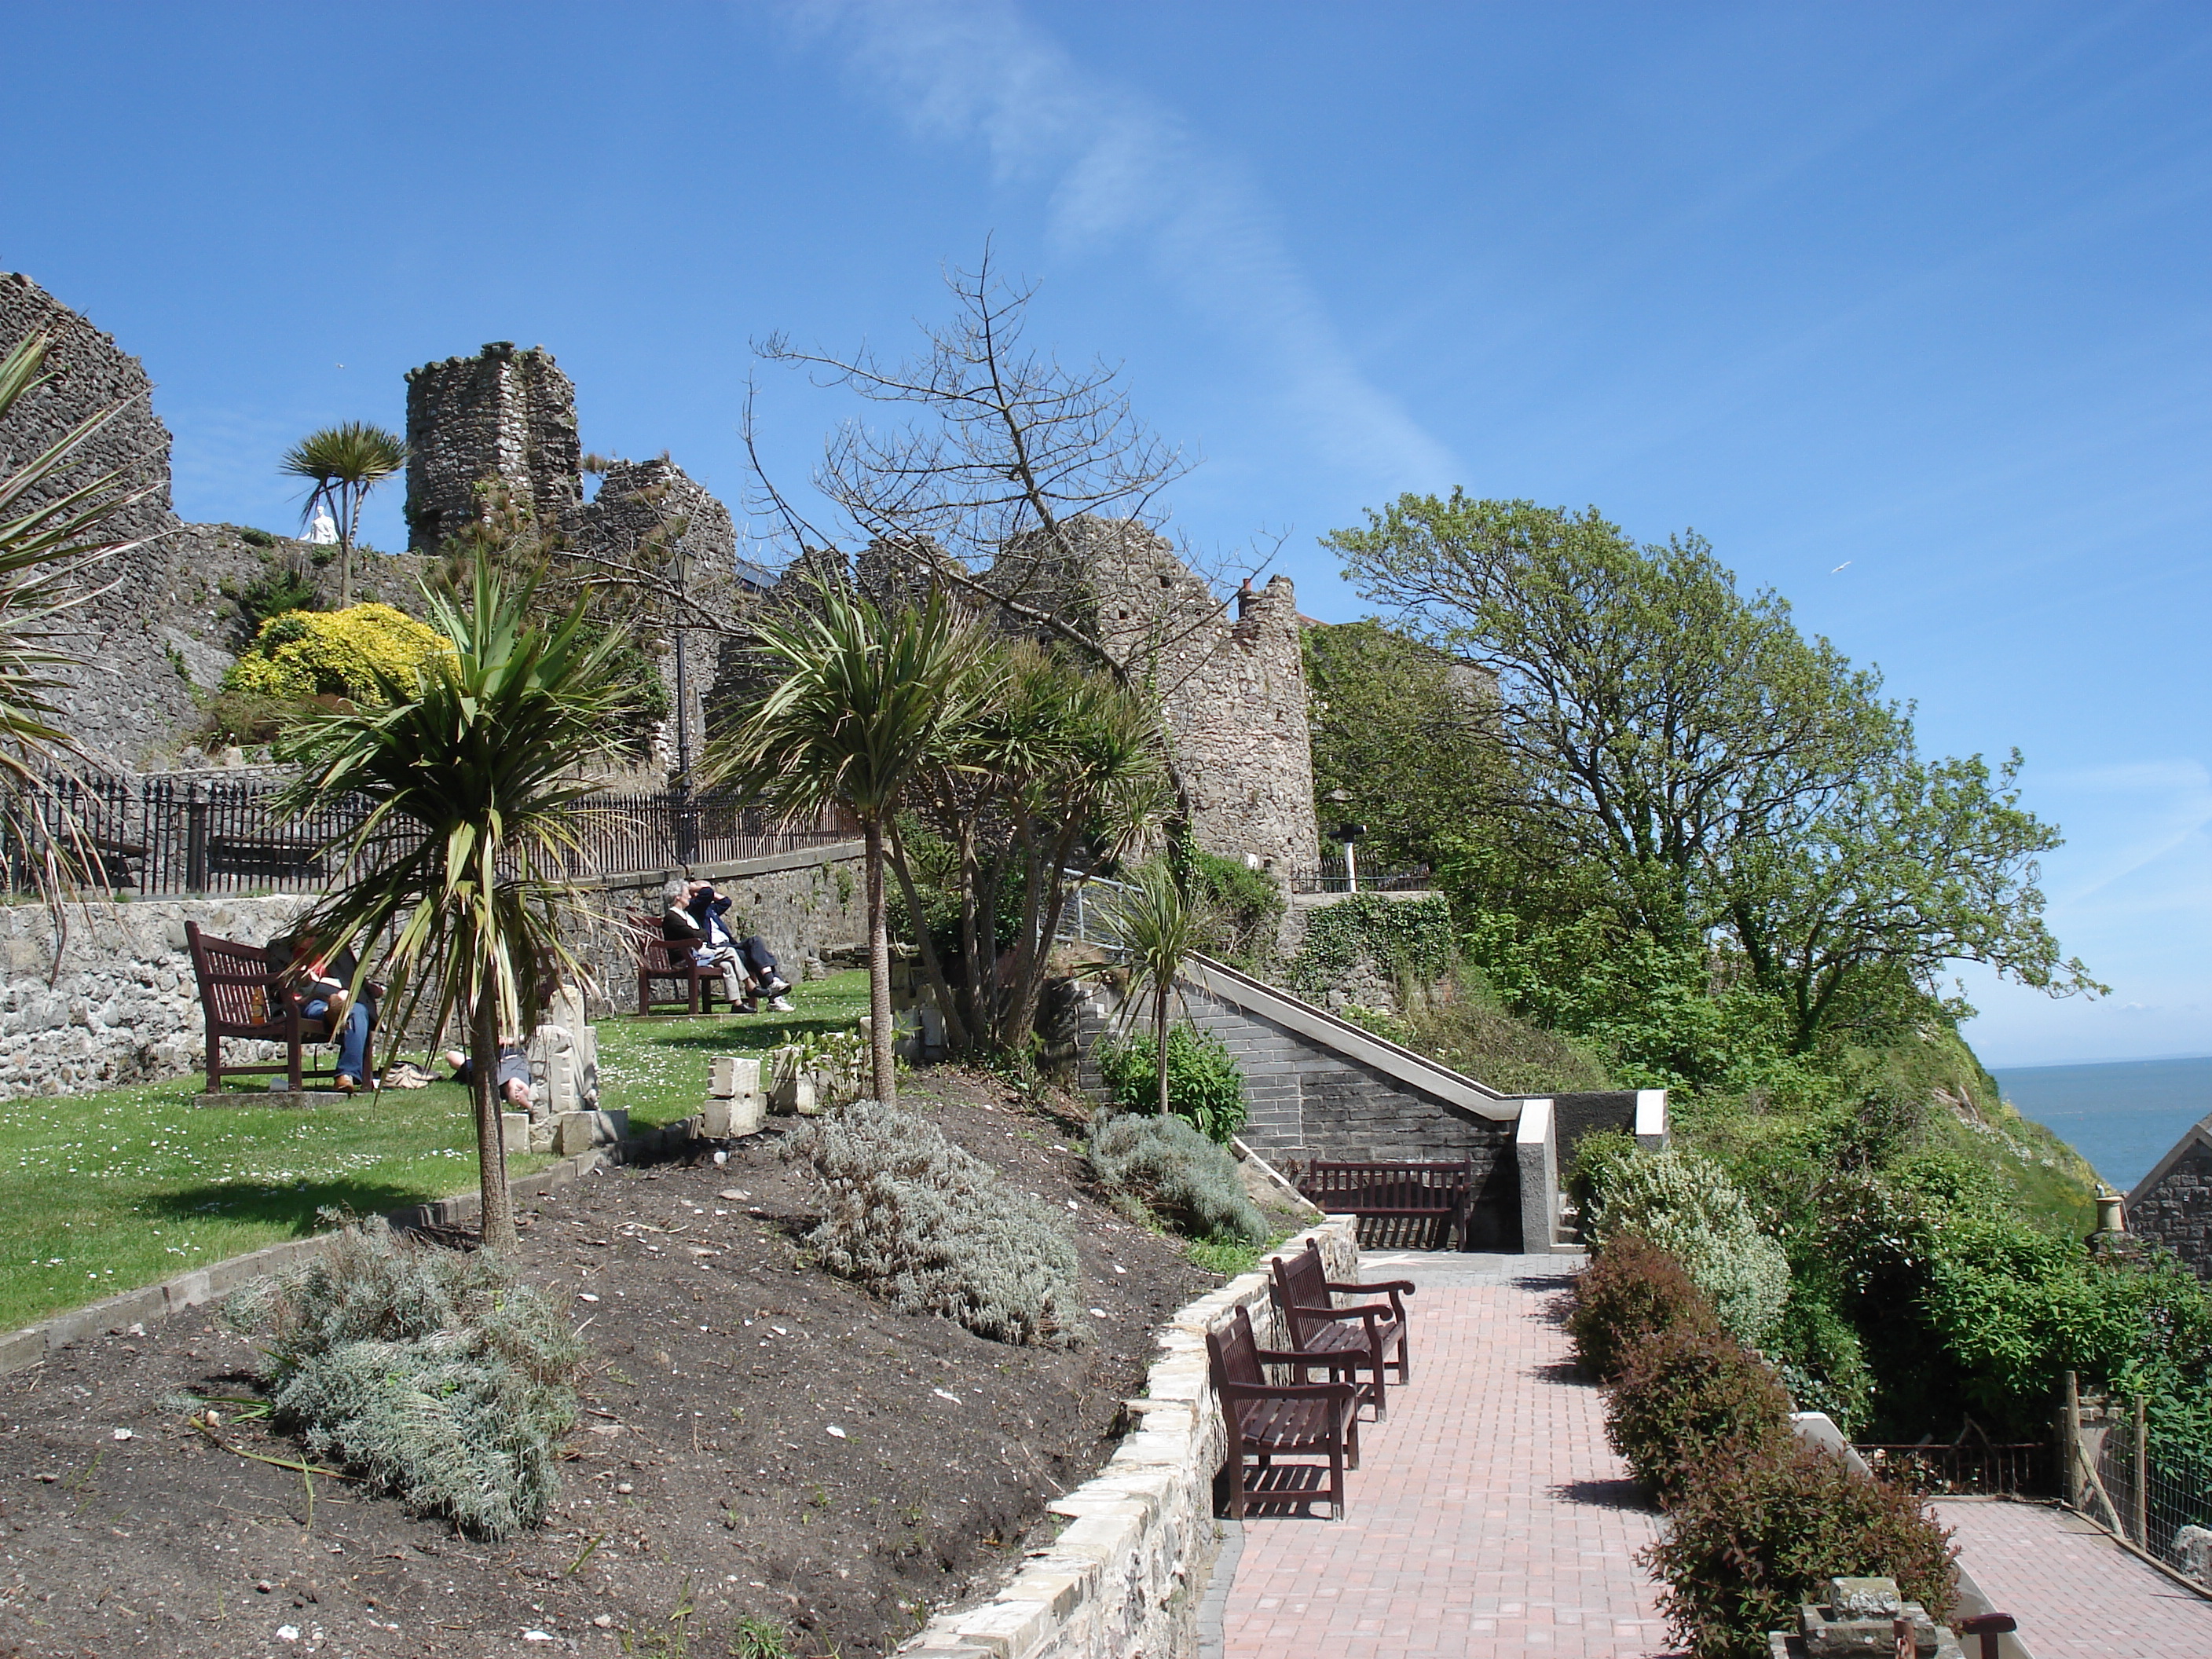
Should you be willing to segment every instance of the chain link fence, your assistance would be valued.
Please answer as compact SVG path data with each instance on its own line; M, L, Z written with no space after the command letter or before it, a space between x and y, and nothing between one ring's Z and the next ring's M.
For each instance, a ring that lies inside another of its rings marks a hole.
M2068 1372L2058 1437L2062 1452L2071 1452L2063 1475L2065 1501L2092 1522L2200 1586L2212 1590L2212 1468L2200 1443L2163 1431L2147 1400L2080 1391L2075 1373Z

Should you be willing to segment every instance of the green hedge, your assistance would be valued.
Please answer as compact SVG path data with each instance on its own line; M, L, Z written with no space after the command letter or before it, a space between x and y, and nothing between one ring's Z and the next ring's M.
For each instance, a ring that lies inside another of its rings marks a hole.
M1286 973L1292 988L1309 994L1327 990L1363 959L1372 962L1388 979L1411 978L1425 984L1443 977L1455 959L1455 943L1449 906L1441 896L1402 901L1376 894L1357 894L1310 912L1301 950Z

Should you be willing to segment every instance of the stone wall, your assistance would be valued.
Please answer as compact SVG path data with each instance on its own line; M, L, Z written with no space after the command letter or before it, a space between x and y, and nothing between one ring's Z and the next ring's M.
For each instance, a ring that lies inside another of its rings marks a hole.
M1249 1114L1241 1138L1256 1153L1294 1180L1300 1168L1314 1161L1420 1161L1470 1159L1476 1164L1475 1199L1468 1248L1516 1250L1521 1243L1520 1178L1512 1144L1520 1103L1329 1016L1326 1012L1208 963L1200 965L1179 986L1179 1015L1222 1042L1243 1073ZM1087 1058L1099 1036L1122 1025L1107 992L1079 1010L1086 1085L1096 1091L1100 1081Z
M185 933L187 920L217 936L259 944L280 934L312 901L301 895L273 897L158 901L69 908L58 973L52 973L57 934L52 916L43 906L17 905L0 908L0 1099L82 1091L156 1080L198 1069L204 1064L204 1024ZM240 1062L280 1057L278 1045L237 1043L226 1051Z
M542 346L521 351L510 342L489 343L474 357L453 357L420 367L407 373L407 441L410 453L405 511L412 550L428 553L478 515L477 484L494 478L506 483L515 506L529 509L547 528L567 526L581 506L581 457L573 384Z
M282 933L313 901L313 895L149 900L69 908L60 969L49 983L57 933L50 912L37 905L0 906L0 1100L116 1087L186 1074L204 1066L204 1024L184 930L189 920L213 935L259 945ZM693 873L713 880L737 901L732 915L765 938L793 980L851 959L866 938L860 846L842 843L738 863L696 866ZM635 959L627 934L605 919L659 908L659 888L669 872L611 877L594 908L601 920L579 927L576 945L600 983L600 1011L635 1012ZM278 1044L228 1042L225 1053L240 1063L282 1058Z
M1179 769L1191 796L1194 833L1201 847L1224 856L1253 858L1283 872L1318 863L1306 685L1293 585L1281 575L1224 605L1176 556L1170 542L1139 523L1084 516L1061 526L1073 556L1036 535L1016 544L996 561L986 580L994 591L1020 604L1071 620L1160 696Z
M2212 1117L2188 1130L2178 1144L2128 1196L2124 1212L2129 1231L2172 1249L2201 1277L2212 1278Z
M1215 1548L1214 1478L1227 1456L1221 1412L1208 1376L1206 1335L1227 1327L1239 1306L1247 1310L1263 1346L1284 1346L1271 1302L1267 1261L1181 1310L1154 1336L1159 1351L1142 1396L1129 1402L1139 1425L1124 1437L1098 1475L1047 1506L1068 1522L1049 1546L1025 1559L1001 1591L976 1605L939 1614L899 1649L909 1659L1185 1659L1197 1652L1196 1607ZM1349 1224L1334 1219L1288 1241L1270 1256L1298 1254L1310 1239L1322 1249L1331 1279L1357 1279L1359 1253Z

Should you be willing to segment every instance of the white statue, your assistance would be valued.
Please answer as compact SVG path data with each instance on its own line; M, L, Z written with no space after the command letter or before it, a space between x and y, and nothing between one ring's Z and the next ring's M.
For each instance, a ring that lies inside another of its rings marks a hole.
M312 545L335 545L338 540L337 527L334 519L326 509L320 509L316 513L307 531L304 540Z

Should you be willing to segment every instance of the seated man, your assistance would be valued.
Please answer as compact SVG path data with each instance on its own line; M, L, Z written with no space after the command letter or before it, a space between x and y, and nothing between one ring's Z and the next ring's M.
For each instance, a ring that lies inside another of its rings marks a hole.
M665 884L664 937L672 945L686 946L694 963L719 969L727 996L738 1013L758 1012L757 995L768 995L774 1012L794 1012L786 995L791 988L778 972L776 960L757 934L738 940L732 933L725 919L732 901L717 894L710 883L676 878Z
M351 1093L370 1080L364 1076L368 1036L374 1024L377 1002L384 988L373 981L364 985L361 999L351 1000L351 986L360 964L349 946L326 953L312 931L304 929L294 935L272 940L264 950L270 974L284 988L301 997L303 1017L325 1021L339 1048L333 1085L337 1091Z

